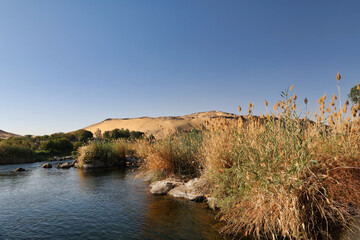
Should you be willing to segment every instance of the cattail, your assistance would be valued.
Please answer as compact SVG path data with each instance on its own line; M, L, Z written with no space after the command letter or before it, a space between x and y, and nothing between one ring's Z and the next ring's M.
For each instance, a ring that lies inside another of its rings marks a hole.
M293 89L294 85L293 84L290 88L290 91Z
M304 102L307 106L308 101L307 97L306 99L305 97Z
M293 95L293 100L295 101L297 98L296 94Z
M331 111L331 109L329 105L326 111L328 113L332 112Z
M334 100L333 98L330 103L330 106L334 106L335 105Z
M340 72L338 72L336 77L337 81L340 81L341 77L342 76L338 73Z
M238 106L238 112L241 112L241 108L242 107Z
M268 107L268 103L265 99L265 106Z
M337 97L334 93L333 95L333 99L336 100L337 100Z

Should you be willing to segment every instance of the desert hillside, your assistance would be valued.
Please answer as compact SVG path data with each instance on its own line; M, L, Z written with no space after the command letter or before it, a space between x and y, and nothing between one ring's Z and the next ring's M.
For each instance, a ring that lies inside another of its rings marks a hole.
M12 137L21 136L16 134L11 133L1 130L0 131L0 138L5 139L10 138L8 137Z
M207 112L203 112L182 116L156 117L125 118L115 119L107 119L102 122L83 128L94 133L98 128L103 132L112 130L116 128L122 128L131 130L136 131L141 131L148 135L152 134L156 137L166 134L170 132L172 133L178 131L186 131L200 126L207 120L213 118L222 117L231 118L235 116L229 113L217 111L211 111Z

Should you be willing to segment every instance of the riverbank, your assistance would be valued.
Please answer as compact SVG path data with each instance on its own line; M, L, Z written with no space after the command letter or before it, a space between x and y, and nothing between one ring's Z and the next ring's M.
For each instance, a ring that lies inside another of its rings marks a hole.
M248 116L240 116L234 119L221 118L206 122L202 128L192 132L173 135L151 142L140 142L134 146L136 154L144 161L143 167L154 172L153 181L174 177L187 180L197 177L206 179L210 197L216 199L220 218L226 223L221 232L234 238L242 231L258 239L267 238L273 239L281 237L285 238L308 239L313 238L338 239L340 233L352 228L356 216L360 209L360 133L359 104L352 107L350 116L345 117L349 103L345 103L340 113L335 108L336 95L334 95L329 104L325 106L326 94L319 99L319 108L314 122L308 120L311 116L307 113L301 117L297 112L297 96L289 91L284 93L284 99L274 104L274 112L260 117L251 116L253 104L249 104Z

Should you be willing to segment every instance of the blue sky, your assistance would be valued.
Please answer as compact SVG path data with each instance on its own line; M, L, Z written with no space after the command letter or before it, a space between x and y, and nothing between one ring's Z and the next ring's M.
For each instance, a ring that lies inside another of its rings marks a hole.
M26 1L10 0L0 0L0 129L20 134L45 134L72 131L109 118L180 115L203 111L216 110L236 113L238 104L245 109L250 101L255 102L255 114L265 113L264 100L268 100L271 105L280 98L280 92L293 84L299 99L308 97L311 108L315 109L318 98L324 94L337 93L335 73L339 70L343 77L341 81L342 97L346 98L350 88L360 81L360 1L202 1L198 0L158 1L65 0L61 1L31 0Z

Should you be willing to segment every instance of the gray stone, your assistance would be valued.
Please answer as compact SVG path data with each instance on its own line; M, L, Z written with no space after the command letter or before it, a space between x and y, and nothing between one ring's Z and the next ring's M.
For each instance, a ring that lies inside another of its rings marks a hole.
M67 169L71 168L71 163L66 162L64 163L60 163L56 165L56 168Z
M163 180L161 181L157 181L151 184L150 185L151 189L150 190L151 193L155 195L164 195L166 194L179 183L175 181Z
M178 186L172 189L168 192L168 194L174 197L188 199L192 201L201 202L205 200L206 198L202 192L201 189L205 183L205 181L197 178L191 180L184 184Z

